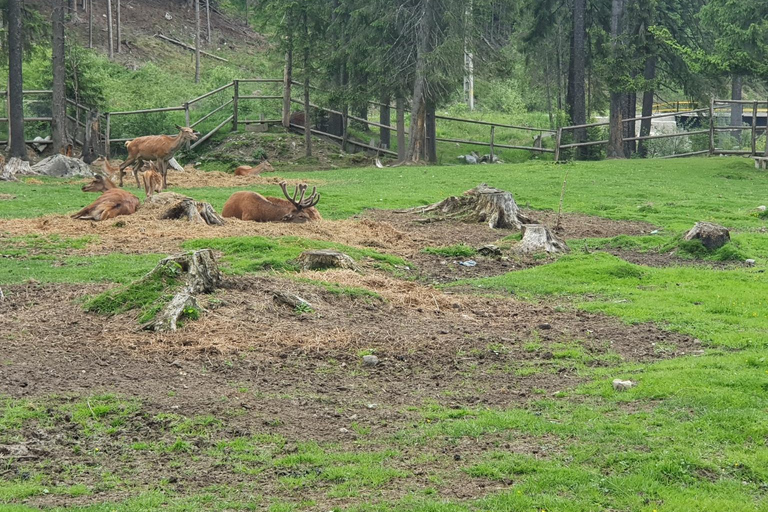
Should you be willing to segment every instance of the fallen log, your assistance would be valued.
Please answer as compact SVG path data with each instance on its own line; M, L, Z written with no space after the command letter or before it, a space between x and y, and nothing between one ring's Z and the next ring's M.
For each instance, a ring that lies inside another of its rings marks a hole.
M183 47L192 51L196 51L196 47L188 45L182 42L168 37L161 34L155 34L155 38L156 37L161 39ZM229 60L209 53L204 51L200 50L200 54L221 61L225 62L229 62Z

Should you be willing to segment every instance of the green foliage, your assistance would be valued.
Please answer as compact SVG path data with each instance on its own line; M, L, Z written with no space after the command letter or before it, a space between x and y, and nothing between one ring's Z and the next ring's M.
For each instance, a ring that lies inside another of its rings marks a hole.
M445 257L470 257L476 255L477 251L473 248L464 244L457 244L459 245L444 247L440 247L436 248L428 247L421 251L428 254L433 254Z

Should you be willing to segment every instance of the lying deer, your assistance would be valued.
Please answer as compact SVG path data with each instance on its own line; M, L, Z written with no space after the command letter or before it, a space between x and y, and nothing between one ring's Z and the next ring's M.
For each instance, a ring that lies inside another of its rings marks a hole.
M261 161L261 163L254 167L244 165L237 167L234 174L237 176L252 176L257 175L263 172L270 172L275 171L273 167L267 160Z
M145 193L147 198L151 197L154 193L158 193L162 192L162 177L157 171L154 163L150 162L148 168L141 173L143 185L144 185Z
M135 164L133 175L137 175L137 170L143 166L144 161L156 160L162 176L163 189L167 188L167 167L169 161L185 142L197 140L199 134L191 128L175 125L180 131L176 136L156 135L139 137L125 143L129 154L128 158L120 165L120 185L123 185L123 170L130 165ZM137 177L137 186L139 186Z
M222 217L229 217L260 222L284 222L301 223L322 219L321 215L314 206L319 202L320 196L314 187L309 197L304 198L307 188L307 184L297 185L292 198L286 190L286 182L281 182L280 186L286 198L265 197L258 193L247 191L236 192L228 199L223 208ZM299 201L295 199L300 192Z
M122 186L122 174L123 174L120 170L120 164L112 164L108 158L104 156L100 156L92 163L95 165L101 165L102 170L105 176L109 176L111 179L115 179L120 178L120 186ZM138 188L140 186L138 176L138 172L137 168L134 168L134 176L136 180Z
M129 215L135 213L139 205L139 199L128 192L118 188L109 178L97 174L92 182L82 187L83 192L103 192L101 196L90 205L73 215L72 218L84 220L94 220L98 221L110 219L120 215Z

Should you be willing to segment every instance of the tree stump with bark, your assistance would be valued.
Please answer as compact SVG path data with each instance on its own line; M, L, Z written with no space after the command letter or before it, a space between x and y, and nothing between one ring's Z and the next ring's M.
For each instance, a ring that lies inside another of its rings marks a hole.
M184 317L198 318L201 310L194 296L200 293L211 293L221 284L222 278L211 249L204 249L166 258L160 261L152 271L141 279L148 280L155 279L157 275L179 274L185 283L183 287L153 319L142 328L162 332L177 330L179 321Z
M684 237L685 241L695 240L699 240L708 250L713 251L718 249L730 241L729 229L719 225L707 222L697 222L692 229L687 232Z
M167 211L160 216L160 219L186 219L192 223L214 225L223 225L224 221L222 217L216 213L212 206L208 203L196 201L190 198L184 198L179 202L170 207Z
M527 224L522 226L522 233L523 235L521 243L515 249L518 253L527 254L546 252L552 254L569 252L568 246L561 240L556 237L546 226L539 224Z
M332 250L325 249L323 250L312 250L303 252L297 259L297 261L303 270L312 270L333 268L350 269L360 273L360 269L352 258L346 254Z
M523 224L530 224L534 221L524 214L517 205L511 193L482 184L467 191L460 197L452 196L431 205L398 211L400 213L413 212L426 213L435 212L448 218L453 218L470 223L487 223L491 229L522 229Z
M16 174L35 174L31 169L29 162L15 157L14 158L10 158L0 170L0 181L17 181Z

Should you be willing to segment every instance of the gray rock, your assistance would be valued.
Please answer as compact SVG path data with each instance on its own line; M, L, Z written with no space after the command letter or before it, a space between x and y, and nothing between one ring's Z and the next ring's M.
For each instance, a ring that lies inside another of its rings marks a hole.
M751 267L755 265L756 261L753 259L746 259L745 262L746 265Z
M760 205L762 206L758 206L757 209L760 212L765 212L767 208L765 205Z
M31 171L37 174L55 177L77 177L92 178L94 174L89 166L81 160L64 156L64 155L57 154L40 161L31 167Z
M697 222L693 228L686 233L683 240L691 240L698 239L708 250L715 250L720 248L730 241L729 229L719 225L707 222Z
M617 391L625 391L637 385L634 381L628 380L614 379L612 383L613 388Z
M366 355L364 356L363 357L363 364L366 366L372 366L370 367L376 366L379 364L379 360L377 356L373 355Z

